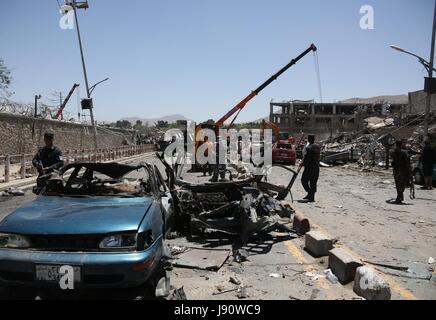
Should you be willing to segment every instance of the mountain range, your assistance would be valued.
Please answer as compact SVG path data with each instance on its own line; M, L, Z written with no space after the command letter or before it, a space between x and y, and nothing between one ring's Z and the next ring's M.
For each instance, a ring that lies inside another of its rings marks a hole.
M174 114L176 115L171 115L165 116L158 118L149 118L131 117L127 117L120 120L126 120L134 124L139 120L144 124L148 123L149 126L152 126L159 121L165 121L169 123L170 124L174 123L180 120L192 121L192 120L185 117L185 116L178 114Z
M408 104L408 95L385 95L383 96L379 96L367 98L357 98L357 97L344 100L338 102L347 103L377 103L384 102L391 103ZM150 118L150 119L135 117L127 117L120 120L125 120L129 121L134 125L138 119L144 123L148 123L149 126L152 126L159 121L166 121L171 124L176 122L178 120L182 120L193 121L180 114L176 114L174 115L170 115L159 118ZM266 117L252 121L256 123L260 123L263 119L268 120L270 116L266 116Z

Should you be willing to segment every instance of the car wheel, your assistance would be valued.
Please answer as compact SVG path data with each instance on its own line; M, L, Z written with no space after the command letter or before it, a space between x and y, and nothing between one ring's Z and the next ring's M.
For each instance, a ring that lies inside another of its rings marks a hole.
M8 292L8 288L4 287L5 286L0 286L0 300L8 300L9 298Z
M145 283L139 287L135 289L135 300L160 300L164 298L164 295L156 296L157 290L158 288L162 290L158 291L162 294L165 290L168 284L169 287L169 277L164 269L162 263L158 266L157 266L152 277ZM164 282L162 279L168 280Z
M0 300L34 300L36 296L36 290L31 288L24 288L9 286L0 286Z
M414 176L415 184L417 184L422 185L424 182L423 176L420 170L418 169L417 168L414 172Z

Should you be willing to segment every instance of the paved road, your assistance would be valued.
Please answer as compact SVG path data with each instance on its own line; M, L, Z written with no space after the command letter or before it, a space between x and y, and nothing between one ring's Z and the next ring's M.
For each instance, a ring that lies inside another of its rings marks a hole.
M330 168L321 170L320 191L317 204L309 204L293 203L294 207L308 216L315 227L324 231L339 239L339 244L349 248L365 259L399 264L413 262L418 262L428 268L426 263L429 256L436 257L434 202L436 193L417 191L417 199L410 205L395 207L384 202L395 194L391 177L371 174L364 174L341 168ZM250 253L249 260L240 264L233 261L232 256L218 272L201 271L190 269L174 268L171 274L171 283L176 287L184 287L188 299L237 299L237 292L214 295L219 289L224 290L237 288L229 280L231 276L236 277L246 285L249 299L357 299L350 285L332 284L322 276L327 264L327 258L315 259L303 250L303 239L291 239L274 234L268 238L253 238L246 248ZM410 279L387 274L395 299L436 298L435 281ZM34 196L29 192L23 198L0 199L0 219L25 202L33 200ZM273 171L270 182L285 184L289 177L278 169ZM209 243L189 243L183 238L168 241L170 245L198 247ZM298 180L294 190L295 199L304 195ZM185 175L185 179L199 181L204 180L197 174ZM160 165L158 160L148 158L135 161L146 160ZM228 243L222 248L231 248ZM279 274L277 279L270 274Z
M312 223L318 228L338 239L339 243L349 248L365 260L395 265L412 266L417 269L420 277L436 266L428 264L429 257L436 257L436 191L429 191L421 190L417 187L415 200L406 199L406 205L399 206L386 203L389 199L395 198L396 194L393 178L389 171L385 174L365 173L341 167L331 168L322 168L319 183L319 190L316 204L308 204L295 202L293 206L307 215ZM395 273L390 277L396 289L393 293L395 298L405 298L436 299L436 285L435 276L431 281L425 280L408 278L403 276L399 277L392 269L379 268L385 273ZM306 194L298 180L293 190L295 199L300 199ZM282 176L276 169L273 173L274 181L284 183Z

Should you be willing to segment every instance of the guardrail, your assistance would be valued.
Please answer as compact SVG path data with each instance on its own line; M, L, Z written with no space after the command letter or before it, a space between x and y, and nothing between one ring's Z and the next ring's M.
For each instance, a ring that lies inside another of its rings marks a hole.
M79 162L97 162L114 161L118 159L125 158L153 151L155 150L155 146L150 144L144 145L126 146L110 148L88 149L81 149L67 150L63 151L64 164ZM0 182L10 182L11 180L24 179L30 176L36 175L36 171L32 164L32 160L35 154L22 154L20 155L12 155L0 156L0 166L4 166L4 170L0 170ZM15 171L14 175L12 171Z

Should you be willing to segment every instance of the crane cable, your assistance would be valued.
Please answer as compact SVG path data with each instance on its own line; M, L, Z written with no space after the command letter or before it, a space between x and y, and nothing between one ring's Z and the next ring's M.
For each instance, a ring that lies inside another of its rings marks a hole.
M323 102L323 97L321 79L319 63L319 59L317 51L314 51L313 53L314 59L315 71L317 80L318 92L321 105ZM330 123L327 123L326 126L329 130L330 132L330 136L334 135L333 134L332 119L330 119Z
M318 90L320 101L320 103L323 103L323 98L321 80L320 69L319 64L319 60L318 56L317 51L314 51L313 53L314 57L315 69L317 80L318 86Z

